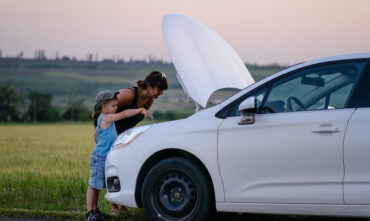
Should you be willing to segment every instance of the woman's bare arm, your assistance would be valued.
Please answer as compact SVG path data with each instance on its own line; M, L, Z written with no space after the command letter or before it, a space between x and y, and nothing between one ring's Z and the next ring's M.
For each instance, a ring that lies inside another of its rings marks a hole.
M136 115L142 113L140 114L144 114L146 118L147 117L152 118L152 116L150 112L147 109L143 108L139 108L135 109L128 109L121 112L112 114L108 114L102 117L100 125L101 130L102 129L107 129L110 124L110 123L118 120Z
M129 105L131 104L135 97L135 95L134 90L133 90L129 88L124 88L119 90L119 94L117 94L117 106L120 107L124 106Z

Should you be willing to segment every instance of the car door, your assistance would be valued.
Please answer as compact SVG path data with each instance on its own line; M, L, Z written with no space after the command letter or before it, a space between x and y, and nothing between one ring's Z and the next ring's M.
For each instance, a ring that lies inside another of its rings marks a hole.
M358 77L364 67L364 62L325 64L288 74L236 100L230 107L230 114L221 124L218 129L218 145L219 167L225 190L225 198L227 202L274 203L307 203L330 204L343 204L343 196L342 183L344 175L343 156L343 140L347 123L355 108L346 108L348 101ZM252 95L257 98L258 110L253 124L239 125L240 115L238 107L241 102Z
M370 130L370 63L365 70L357 88L357 93L353 96L356 98L353 106L358 108L350 119L348 125L344 142L344 163L345 167L344 188L344 200L345 204L352 204L356 205L363 204L370 204L370 162L369 158L370 154L370 139L368 135Z

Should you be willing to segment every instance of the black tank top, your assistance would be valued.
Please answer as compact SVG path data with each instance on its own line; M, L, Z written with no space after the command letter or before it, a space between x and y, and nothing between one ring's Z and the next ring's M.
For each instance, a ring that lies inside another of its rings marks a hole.
M117 134L119 134L126 130L131 128L137 125L137 123L144 119L144 115L142 114L138 114L131 117L124 118L115 122L115 126L117 131ZM135 95L135 96L131 104L121 107L117 108L116 114L117 113L121 112L127 109L133 109L138 108L138 89L137 87L133 87Z

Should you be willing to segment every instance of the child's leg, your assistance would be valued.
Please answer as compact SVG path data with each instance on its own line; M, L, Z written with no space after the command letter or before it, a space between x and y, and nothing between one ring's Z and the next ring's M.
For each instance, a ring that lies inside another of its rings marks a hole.
M89 210L86 212L92 211L96 211L98 207L98 204L99 190L105 188L105 163L106 157L104 156L99 156L93 153L92 152L90 159L90 173L89 184L86 195L87 210Z
M95 210L97 209L99 193L99 190L89 187L88 186L86 197L87 208L87 212L88 212L92 210L96 211Z

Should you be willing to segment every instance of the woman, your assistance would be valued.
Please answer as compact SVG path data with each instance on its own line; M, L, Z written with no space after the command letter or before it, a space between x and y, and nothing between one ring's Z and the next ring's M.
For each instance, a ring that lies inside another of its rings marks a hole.
M153 103L154 99L156 99L163 94L163 90L168 90L168 83L166 77L164 73L157 71L153 71L143 80L137 81L137 86L133 87L123 88L119 90L119 94L117 94L117 104L118 108L116 112L117 113L121 112L128 109L144 108L147 110L149 110ZM133 127L145 117L143 114L137 114L130 117L124 118L115 122L115 126L118 134L122 133L124 131ZM111 209L112 214L118 214L123 212L127 212L127 207L121 206L111 203Z
M141 80L137 81L137 86L135 87L124 88L119 90L119 94L117 95L118 105L117 113L121 112L127 109L138 108L144 108L149 110L152 105L154 100L163 94L163 90L168 90L168 83L165 74L161 72L157 71L153 71L147 76L144 81ZM138 114L129 118L126 118L115 122L117 133L117 135L128 129L133 127L140 121L144 119L144 117L142 114Z

